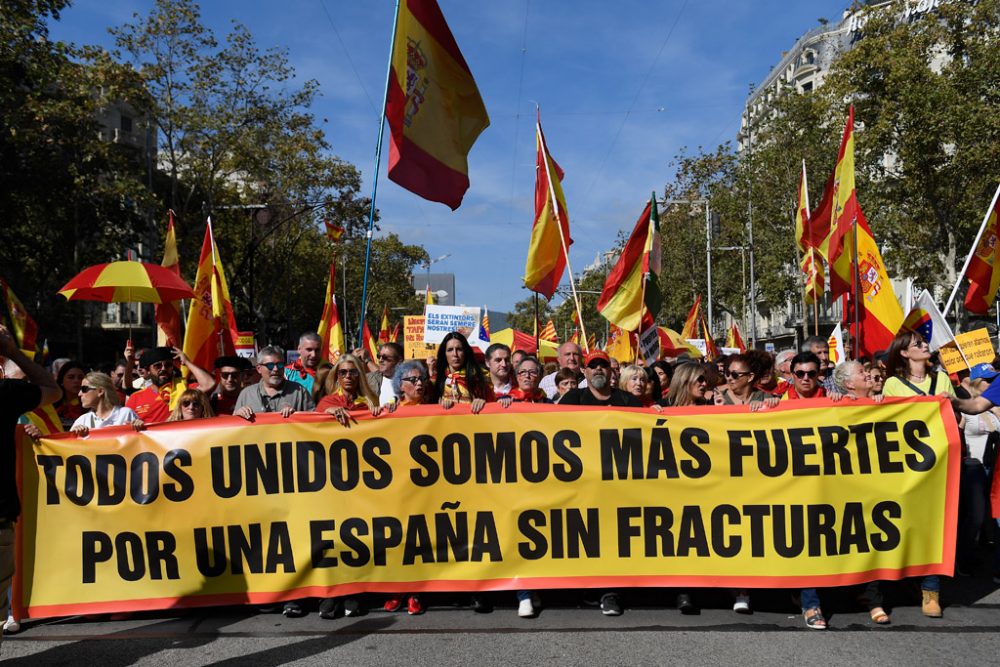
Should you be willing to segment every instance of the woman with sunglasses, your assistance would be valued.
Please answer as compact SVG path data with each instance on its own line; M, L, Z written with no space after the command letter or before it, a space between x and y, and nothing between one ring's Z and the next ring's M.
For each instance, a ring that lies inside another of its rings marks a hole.
M954 389L947 374L932 369L930 363L931 355L927 341L919 334L911 331L904 331L897 334L887 350L886 375L883 391L884 397L904 397L934 395L955 397ZM926 617L937 618L943 616L940 604L940 581L938 575L924 576L921 582L922 612Z
M169 422L186 421L190 420L215 417L215 415L208 398L203 392L197 389L187 389L181 394L176 405L167 420Z
M439 346L436 360L437 376L433 389L434 398L446 409L456 404L470 404L472 413L479 413L487 402L494 402L495 398L488 372L475 358L467 339L460 332L450 332L444 338Z
M664 400L665 406L677 407L693 405L708 405L705 394L708 389L708 381L704 367L699 362L685 362L675 368L667 396Z
M715 405L750 405L752 410L767 401L777 405L777 400L766 392L755 388L760 379L757 374L752 368L751 360L746 354L738 354L730 357L724 371L726 382L725 386L715 392Z
M361 374L362 365L358 358L350 354L343 354L336 361L324 379L323 386L325 394L316 407L316 412L333 415L341 425L347 426L351 418L350 413L368 410L375 417L381 412L377 397Z
M131 409L121 406L119 393L115 390L114 383L111 377L103 373L91 372L82 379L78 393L80 404L87 412L79 416L70 427L70 431L81 437L87 437L89 430L121 425L131 425L137 430L141 430L145 425Z

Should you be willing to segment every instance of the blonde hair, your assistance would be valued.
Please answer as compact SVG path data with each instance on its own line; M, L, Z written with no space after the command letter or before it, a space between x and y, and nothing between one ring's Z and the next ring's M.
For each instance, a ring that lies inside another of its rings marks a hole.
M103 391L100 401L104 410L110 410L121 405L120 397L114 386L112 378L107 374L99 372L91 372L86 374L84 380L92 387Z
M210 418L215 416L214 412L208 399L205 393L197 389L186 389L178 399L174 408L167 420L168 422L183 421L184 419L182 409L184 400L193 400L198 402L202 409L202 418Z
M670 386L668 396L673 406L678 406L693 405L697 403L691 398L690 387L699 376L706 375L706 370L701 363L695 362L686 362L676 367Z
M648 377L644 369L634 364L631 364L621 369L619 381L618 385L620 389L627 391L628 384L634 376L641 375L648 380Z
M334 392L338 389L339 385L338 373L341 366L346 363L351 363L358 372L359 376L357 394L364 397L374 405L379 405L379 399L369 386L363 365L359 359L353 355L349 354L342 354L336 360L323 381L323 387L324 395L330 394Z

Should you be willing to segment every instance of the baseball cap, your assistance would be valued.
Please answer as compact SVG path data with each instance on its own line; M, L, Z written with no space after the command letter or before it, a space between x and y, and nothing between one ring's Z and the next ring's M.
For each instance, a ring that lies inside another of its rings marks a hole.
M590 362L594 360L602 360L610 365L610 359L609 355L605 352L601 350L595 350L590 352L585 356L584 361L584 366L589 366Z
M986 363L982 363L974 366L971 371L970 376L970 380L974 381L980 379L985 379L991 381L1000 374L991 364Z

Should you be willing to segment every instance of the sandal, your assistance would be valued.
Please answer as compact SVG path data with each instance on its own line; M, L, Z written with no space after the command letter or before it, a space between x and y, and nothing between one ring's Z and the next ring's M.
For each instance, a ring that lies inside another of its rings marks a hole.
M827 626L826 620L819 608L814 608L803 611L803 616L808 629L825 630Z
M882 607L875 607L870 610L870 617L873 622L878 625L888 625L892 622L889 616Z

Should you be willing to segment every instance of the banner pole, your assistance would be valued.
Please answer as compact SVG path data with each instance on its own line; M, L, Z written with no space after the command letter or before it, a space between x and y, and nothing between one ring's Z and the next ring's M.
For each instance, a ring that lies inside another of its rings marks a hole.
M392 60L399 17L400 1L396 0L395 5L393 23L387 67L383 103L381 108L378 137L376 146L375 165L373 173L373 182L368 224L362 294L359 315L359 323L358 340L363 341L363 326L366 314L368 283L371 250L373 238L376 198L385 121L385 115L392 68Z
M962 269L957 278L956 282L943 311L944 316L947 317L959 289L978 246L987 224L997 202L998 196L1000 196L1000 184L997 189L987 210L971 249L966 259ZM1000 269L1000 267L994 267L994 271Z

